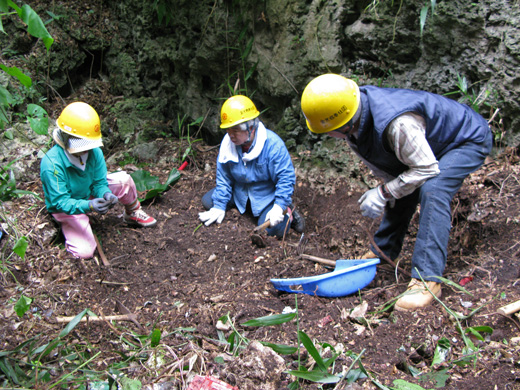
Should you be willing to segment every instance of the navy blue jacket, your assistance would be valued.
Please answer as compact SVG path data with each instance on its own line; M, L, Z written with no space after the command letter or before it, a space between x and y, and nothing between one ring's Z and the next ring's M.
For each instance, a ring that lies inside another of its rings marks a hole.
M409 112L413 112L422 116L426 122L426 138L435 156L439 159L447 152L467 142L482 143L489 133L490 129L485 119L468 106L442 96L423 91L416 91L404 89L381 88L373 86L360 87L361 95L362 113L357 143L359 152L365 159L392 176L397 176L409 168L400 162L384 140L383 133L391 121L402 114Z

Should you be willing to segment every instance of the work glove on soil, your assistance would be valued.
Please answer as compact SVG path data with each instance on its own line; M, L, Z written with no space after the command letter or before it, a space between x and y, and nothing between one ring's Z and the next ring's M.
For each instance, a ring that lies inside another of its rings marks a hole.
M225 211L214 207L208 210L209 211L199 213L199 219L207 226L211 225L215 221L220 224L223 220L225 216Z
M380 188L376 186L376 188L366 191L361 197L358 202L362 211L362 215L368 217L372 218L376 218L380 216L383 212L386 205L389 199L385 199Z
M278 224L284 220L284 216L283 209L279 206L280 205L274 204L272 208L266 215L266 220L270 220L270 226L272 227Z
M100 198L96 198L89 201L89 205L90 209L96 212L101 214L105 214L108 210L110 205L111 204L104 199Z
M116 204L118 203L118 197L113 194L114 193L108 192L106 193L105 193L103 197L107 202L109 205L109 207L111 207Z

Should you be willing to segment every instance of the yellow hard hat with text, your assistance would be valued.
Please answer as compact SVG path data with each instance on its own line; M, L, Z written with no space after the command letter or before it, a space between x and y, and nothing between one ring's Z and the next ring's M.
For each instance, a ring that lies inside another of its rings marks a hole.
M350 121L355 114L360 104L360 94L358 84L352 80L337 74L324 74L313 79L306 87L303 92L301 100L301 107L306 120L307 125L311 132L316 133L326 133L332 131L341 127Z
M248 97L241 95L235 95L225 101L221 109L221 123L220 128L226 129L248 121L259 116L259 112L253 102Z

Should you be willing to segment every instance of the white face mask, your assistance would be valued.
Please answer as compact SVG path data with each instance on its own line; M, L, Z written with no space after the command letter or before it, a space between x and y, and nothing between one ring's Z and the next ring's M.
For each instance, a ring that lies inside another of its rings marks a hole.
M87 160L88 160L89 153L88 151L84 152L71 154L66 150L65 151L66 155L72 165L82 170L85 170Z

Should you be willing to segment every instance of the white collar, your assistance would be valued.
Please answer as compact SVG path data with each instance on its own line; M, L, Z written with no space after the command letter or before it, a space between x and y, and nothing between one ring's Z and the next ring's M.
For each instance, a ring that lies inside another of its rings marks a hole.
M255 134L255 138L253 142L252 149L248 152L243 154L242 160L246 162L252 161L258 157L263 149L267 138L267 131L265 127L262 122L259 122ZM222 164L230 161L233 162L238 163L238 155L237 148L241 147L234 144L231 140L228 134L226 134L221 144L218 158L218 162Z
M84 153L81 153L80 156L70 154L65 148L64 150L66 155L71 164L83 171L85 170L88 157L89 154L88 151Z

